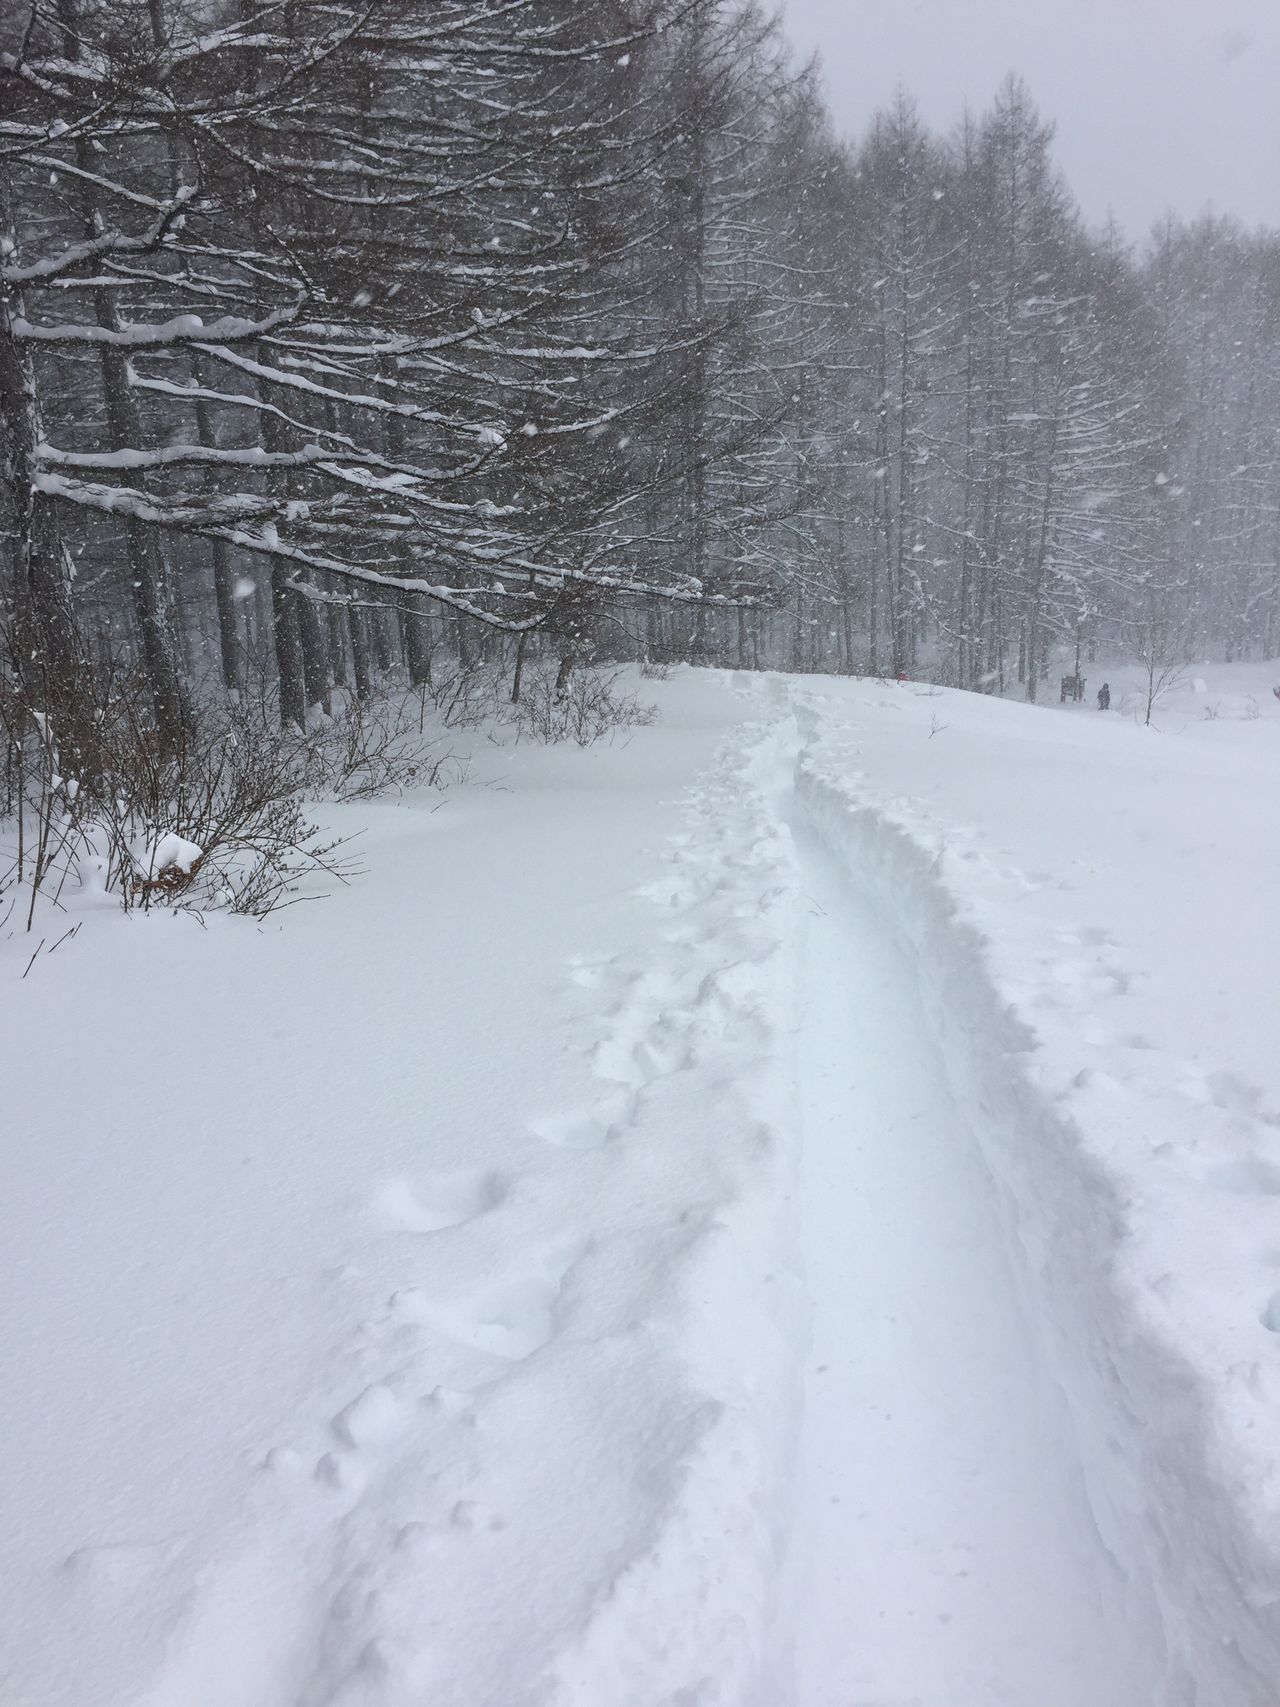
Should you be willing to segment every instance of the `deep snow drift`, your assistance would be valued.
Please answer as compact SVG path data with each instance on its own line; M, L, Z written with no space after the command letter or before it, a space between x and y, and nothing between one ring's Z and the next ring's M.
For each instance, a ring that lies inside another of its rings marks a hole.
M368 824L365 877L338 896L267 923L92 912L76 940L23 978L24 943L0 943L8 1111L3 1221L5 1494L0 1534L0 1698L16 1707L850 1707L1273 1707L1280 1694L1280 1129L1274 986L1280 955L1280 710L1259 670L1208 671L1163 702L1152 731L1086 706L1036 709L905 684L683 673L651 688L663 721L605 748L477 754L479 787L337 815Z

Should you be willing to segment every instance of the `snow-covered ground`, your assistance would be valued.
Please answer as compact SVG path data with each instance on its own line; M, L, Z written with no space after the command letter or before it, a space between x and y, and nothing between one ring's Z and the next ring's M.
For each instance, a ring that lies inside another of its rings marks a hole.
M2 1244L0 1699L9 1707L1108 1707L1275 1707L1280 1694L1280 1051L1275 1046L1280 935L1280 710L1266 666L1201 667L1162 700L1151 730L1126 715L1138 675L1110 672L1116 709L1029 707L913 685L684 672L643 688L662 720L590 751L478 747L468 788L334 813L340 828L366 824L363 879L266 922L91 911L75 940L31 966L23 940L0 942L6 1104Z

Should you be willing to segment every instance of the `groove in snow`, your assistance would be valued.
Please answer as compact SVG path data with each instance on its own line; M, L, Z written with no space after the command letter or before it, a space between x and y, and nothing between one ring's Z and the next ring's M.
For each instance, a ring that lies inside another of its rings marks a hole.
M815 1302L814 1341L806 1376L792 1581L796 1707L1145 1707L1156 1688L1140 1637L1117 1626L1122 1584L1094 1526L1057 1391L1044 1379L1035 1334L1020 1308L991 1181L972 1133L947 1087L905 953L801 826L796 844L808 915L797 1061L804 1145L802 1214L809 1293Z

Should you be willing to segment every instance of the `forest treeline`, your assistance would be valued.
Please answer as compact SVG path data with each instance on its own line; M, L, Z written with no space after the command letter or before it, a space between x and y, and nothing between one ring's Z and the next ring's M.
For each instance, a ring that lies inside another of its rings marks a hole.
M74 701L91 673L126 662L140 674L158 728L180 725L194 697L254 685L296 726L338 686L364 699L385 679L423 683L440 661L608 656L911 674L978 688L1038 687L1063 646L1235 656L1280 651L1280 238L1217 218L1166 222L1139 248L1084 223L1052 160L1052 132L1017 79L947 136L933 135L901 94L849 145L834 136L814 68L798 66L765 12L716 0L0 0L0 409L7 670L45 705Z

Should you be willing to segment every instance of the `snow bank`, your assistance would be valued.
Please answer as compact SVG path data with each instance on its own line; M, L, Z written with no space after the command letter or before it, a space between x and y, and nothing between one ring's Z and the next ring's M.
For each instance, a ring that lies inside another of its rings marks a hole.
M1047 1366L1065 1391L1095 1522L1129 1586L1119 1616L1146 1621L1161 1634L1165 1675L1157 1707L1275 1707L1280 1672L1280 1367L1272 1321L1280 1325L1280 1233L1273 1208L1280 1189L1280 1135L1254 1089L1237 1078L1180 1061L1107 1023L1107 1001L1130 977L1100 932L1052 930L1025 903L1036 882L991 861L976 835L945 826L915 801L899 801L868 779L858 740L819 695L796 694L804 743L796 778L798 809L891 924L916 963L930 1024L990 1166L1030 1313L1042 1326ZM943 715L962 713L964 696L949 696Z

